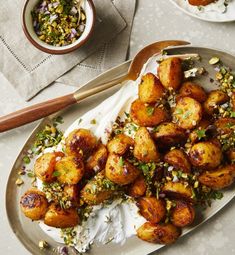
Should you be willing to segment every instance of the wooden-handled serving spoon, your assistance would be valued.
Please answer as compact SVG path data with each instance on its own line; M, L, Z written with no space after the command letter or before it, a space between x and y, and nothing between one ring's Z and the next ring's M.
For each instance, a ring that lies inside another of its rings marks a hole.
M31 106L1 117L0 118L0 133L23 125L29 123L47 116L65 108L78 102L88 97L108 89L127 80L135 80L137 79L144 64L150 57L167 47L172 46L186 45L190 43L183 41L169 40L167 41L162 41L151 44L142 49L134 58L131 64L127 74L124 75L111 81L87 90L83 92L79 91L79 90L74 93L64 96L60 97L37 104Z

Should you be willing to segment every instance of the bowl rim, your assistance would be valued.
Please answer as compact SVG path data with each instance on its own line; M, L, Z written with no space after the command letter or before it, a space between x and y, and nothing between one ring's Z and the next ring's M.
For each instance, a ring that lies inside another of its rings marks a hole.
M91 28L89 32L85 38L77 44L70 48L61 50L54 49L50 49L41 45L34 40L30 34L27 28L25 19L25 15L26 9L30 0L26 0L23 7L22 12L22 26L24 33L29 41L30 41L32 45L33 45L40 50L44 52L49 54L53 54L60 55L69 53L81 47L90 37L94 29L94 27L96 16L96 10L94 4L92 0L86 0L88 3L91 9L92 15L93 20L92 21Z

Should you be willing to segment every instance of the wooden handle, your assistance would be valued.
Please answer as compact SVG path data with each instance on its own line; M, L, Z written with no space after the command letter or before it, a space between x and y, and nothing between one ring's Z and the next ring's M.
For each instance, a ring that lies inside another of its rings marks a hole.
M31 106L23 109L2 117L0 117L0 132L3 132L23 125L34 121L50 115L58 111L63 109L68 106L76 103L77 102L73 94L69 94L69 95L64 96Z

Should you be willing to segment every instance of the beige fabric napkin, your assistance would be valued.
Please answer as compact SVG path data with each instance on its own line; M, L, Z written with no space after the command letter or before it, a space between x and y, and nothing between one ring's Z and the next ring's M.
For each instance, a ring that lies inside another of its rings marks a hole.
M98 75L103 72L121 63L126 60L127 53L129 45L129 42L132 25L134 14L135 12L136 0L112 0L115 6L121 15L125 20L127 24L126 28L119 33L119 34L108 43L104 44L98 51L93 54L88 58L79 64L67 73L55 81L74 86L79 87Z
M27 100L33 97L41 90L53 82L62 75L92 54L105 43L108 42L117 36L128 25L117 9L110 0L94 0L97 12L97 17L95 29L92 37L87 44L75 52L63 56L49 55L38 50L30 44L23 33L21 26L21 10L24 0L15 1L7 0L1 2L0 15L0 70L22 97ZM83 66L89 66L89 60L88 63L83 63ZM92 68L96 68L93 63ZM100 51L99 54L104 51ZM104 59L100 56L102 60Z

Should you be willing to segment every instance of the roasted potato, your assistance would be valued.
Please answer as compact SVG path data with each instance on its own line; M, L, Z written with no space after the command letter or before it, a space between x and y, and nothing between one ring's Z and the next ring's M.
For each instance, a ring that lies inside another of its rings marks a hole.
M171 221L175 226L180 227L185 227L192 224L195 218L195 210L191 204L182 200L175 201L176 205L175 206L172 210L171 213Z
M205 6L217 1L218 0L189 0L189 4L196 6Z
M137 236L141 239L148 242L160 244L170 244L176 241L181 234L181 229L169 223L165 224L158 224L147 222L137 229Z
M46 153L44 154L38 158L37 159L34 166L34 172L38 179L39 178L41 181L46 182L51 182L55 179L53 175L54 170L57 159L58 160L65 155L61 152L54 152L52 153Z
M179 170L181 170L186 173L190 173L191 171L191 166L188 157L182 150L178 149L174 149L170 151L164 156L164 161L171 165L175 168Z
M162 188L162 192L168 197L176 199L182 199L191 202L195 201L194 200L193 192L191 187L190 186L186 186L184 183L180 182L175 182L169 181L167 182L166 182Z
M139 207L139 211L142 216L150 222L154 223L158 223L163 220L166 216L166 205L164 200L155 198L156 197L142 197L137 200L137 206Z
M158 74L160 81L165 88L168 89L178 90L179 89L183 79L183 76L182 63L181 59L174 57L170 58L168 58L162 61L159 66L158 70Z
M88 159L85 165L85 173L89 172L91 176L95 174L94 173L98 172L104 169L105 168L106 160L107 162L108 152L106 146L102 144L101 143Z
M48 210L45 215L44 222L46 225L57 228L69 228L74 227L78 225L80 221L79 216L76 209L75 208L63 209L60 205L52 204L51 204Z
M97 174L94 178L88 181L88 182L85 186L81 191L81 200L88 204L89 205L97 205L102 203L106 200L112 197L113 193L114 193L115 187L105 176L103 171Z
M199 181L200 183L209 187L214 190L219 190L229 186L234 182L235 174L235 165L229 165L221 167L219 169L211 171L207 171L203 173L199 176Z
M179 98L182 97L190 97L194 99L200 103L202 103L207 100L207 95L204 89L199 85L193 82L189 81L183 83L179 91Z
M202 134L206 131L210 124L211 124L209 120L205 119L202 119L196 128L190 132L189 137L190 142L193 143L197 142L202 138L200 137L199 136L200 132ZM205 134L206 136L206 133Z
M119 155L123 155L131 146L134 146L134 140L130 137L126 135L122 134L118 134L110 141L109 142L107 146L109 153L114 153Z
M233 92L231 98L231 106L233 111L235 112L235 92Z
M212 141L208 141L204 142L200 142L193 145L190 150L189 155L190 160L193 165L202 169L211 169L215 168L220 165L222 158L222 152L219 143L215 143Z
M56 176L58 181L63 184L76 184L81 180L83 176L85 171L84 169L84 165L81 159L77 158L73 156L67 156L58 161L57 161L55 166Z
M170 147L175 145L184 143L186 140L186 136L185 131L175 124L170 122L165 122L156 127L156 131L153 135L153 136L157 143L160 147Z
M143 162L147 163L152 162L156 162L160 160L160 157L154 142L151 137L148 131L145 127L140 127L142 128L139 128L135 135L134 155L137 159Z
M228 158L230 162L235 163L235 148L228 150L227 153L226 152Z
M20 201L20 205L21 209L25 216L33 220L38 220L42 219L45 215L48 208L48 203L46 197L44 193L36 189L30 189L21 197Z
M207 114L212 115L216 110L218 106L229 101L229 99L228 95L224 92L220 90L215 90L210 92L207 99L204 103L204 109Z
M65 185L64 187L64 191L63 189L65 196L66 197L70 200L68 201L71 201L73 205L77 206L78 205L79 197L79 190L77 185Z
M139 98L142 102L152 104L152 103L156 103L157 101L158 100L164 96L164 88L159 80L155 75L151 73L146 73L148 74L143 75L141 81L141 82L139 85Z
M181 97L176 104L176 106L173 111L172 116L173 114L173 122L177 124L180 127L184 129L192 129L196 127L201 120L202 116L202 107L200 103L194 99L189 97Z
M109 154L105 169L105 174L108 179L115 183L119 185L126 185L131 183L139 176L140 172L139 170L127 161L122 157L115 154Z
M235 118L219 118L219 119L214 122L216 123L214 123L217 129L217 132L221 135L227 134L230 135L234 132L235 132Z
M96 137L94 136L90 130L84 129L77 129L75 130L69 134L65 141L65 150L66 154L71 155L78 157L83 157L81 158L87 159L92 153L95 149L98 144L97 141Z
M136 198L143 196L144 196L145 193L147 189L147 187L144 176L142 175L140 175L130 186L128 192L129 196Z
M166 121L168 119L168 115L166 111L167 110L161 109L163 108L156 107L153 105L148 105L142 102L138 99L131 104L131 106L130 115L134 123L140 126L145 127L152 127L157 125L162 122Z

